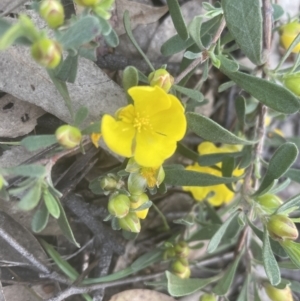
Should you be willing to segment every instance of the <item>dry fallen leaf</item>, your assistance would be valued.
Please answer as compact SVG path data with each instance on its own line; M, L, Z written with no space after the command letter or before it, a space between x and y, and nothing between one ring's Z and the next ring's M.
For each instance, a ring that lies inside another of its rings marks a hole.
M143 289L134 289L130 290L127 290L117 294L113 296L112 297L109 301L160 301L175 301L175 299L167 295L153 290Z

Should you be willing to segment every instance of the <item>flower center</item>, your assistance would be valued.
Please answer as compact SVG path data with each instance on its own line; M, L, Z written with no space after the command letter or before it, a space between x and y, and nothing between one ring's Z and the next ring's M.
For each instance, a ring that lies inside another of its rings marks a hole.
M149 117L141 117L139 113L137 112L134 118L133 123L133 127L136 128L139 133L142 131L140 130L146 130L151 131L152 129L152 125L150 123Z
M155 187L157 184L157 168L147 167L143 167L140 173L145 180L146 178L146 180L148 187Z

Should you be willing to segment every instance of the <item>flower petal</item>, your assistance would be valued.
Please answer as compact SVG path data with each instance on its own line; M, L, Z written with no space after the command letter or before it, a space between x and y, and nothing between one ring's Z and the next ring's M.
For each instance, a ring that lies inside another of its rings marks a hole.
M176 141L178 141L182 139L186 131L187 124L183 106L180 102L176 97L172 95L168 95L171 101L171 105L169 109L162 111L151 117L150 122L155 132L165 136L169 139Z
M104 115L102 119L101 126L101 130L103 137L103 139L108 147L114 152L122 156L126 157L130 157L133 155L132 150L132 145L135 134L135 130L131 124L126 123L122 121L116 121L112 116L108 115Z
M164 160L168 158L175 152L176 148L176 141L166 139L165 136L159 135L155 133L151 133L146 131L141 131L143 132L137 134L136 139L136 147L134 157L137 163L142 166L147 167L157 167L163 164Z
M142 116L146 116L150 117L156 114L161 111L168 109L170 107L171 103L169 96L164 90L157 86L153 87L145 86L136 86L138 87L133 87L128 90L129 95L133 98L134 102L134 106L137 113L138 113Z

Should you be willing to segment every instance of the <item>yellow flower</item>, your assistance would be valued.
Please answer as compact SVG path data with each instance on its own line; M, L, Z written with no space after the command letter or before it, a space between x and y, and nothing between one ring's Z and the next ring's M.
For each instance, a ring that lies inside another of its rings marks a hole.
M175 96L168 94L158 86L152 87L144 86L142 87L133 87L128 90L129 95L133 98L134 103L120 109L116 113L115 118L109 115L104 115L102 121L101 131L105 142L110 149L121 156L128 157L134 157L134 159L139 165L147 167L159 166L176 151L176 143L183 138L186 130L186 119L184 113L184 109L180 102Z
M100 139L101 135L101 133L92 133L90 136L90 138L94 146L97 148L99 147L99 143L98 143Z
M224 203L228 203L232 200L234 196L234 192L227 188L226 184L219 184L221 185L207 186L203 187L195 186L184 186L182 190L191 192L191 193L196 201L202 201L206 199L214 206L219 206ZM221 147L216 147L213 143L209 142L202 142L198 147L198 152L202 155L212 154L219 153L225 153L236 152L240 151L240 147L235 145L225 145ZM213 175L221 177L223 173L218 169L207 166L200 166L197 162L193 165L187 166L186 170L196 171ZM233 176L239 176L243 174L243 169L235 169L233 172ZM215 164L220 168L222 163Z
M280 34L281 32L280 41L281 43L285 49L288 49L296 37L300 32L300 23L296 22L292 22L285 25L280 28ZM300 43L298 43L294 49L291 51L294 53L298 53L300 50Z

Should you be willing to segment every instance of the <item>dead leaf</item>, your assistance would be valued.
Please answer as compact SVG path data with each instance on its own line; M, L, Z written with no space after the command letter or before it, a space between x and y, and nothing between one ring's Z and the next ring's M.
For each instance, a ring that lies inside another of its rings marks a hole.
M23 101L11 95L8 94L0 98L0 137L9 137L13 138L25 135L32 131L36 125L36 121L38 117L42 116L45 112L39 107ZM34 87L31 88L35 89Z
M143 289L134 289L130 290L127 290L117 294L113 296L112 297L109 301L160 301L175 301L175 299L167 295L153 290Z
M19 285L10 285L12 286L7 286L3 288L4 295L6 299L6 300L13 301L40 301L41 299L37 296L35 294L33 290L27 287Z
M168 10L168 6L159 7L155 7L143 4L138 2L125 0L116 0L116 15L112 19L112 25L117 34L121 35L125 33L125 30L123 24L123 16L125 11L128 10L130 15L131 25L132 30L136 28L139 25L145 25L149 24L154 23L162 17Z

